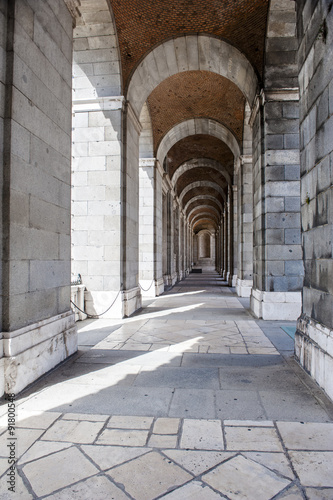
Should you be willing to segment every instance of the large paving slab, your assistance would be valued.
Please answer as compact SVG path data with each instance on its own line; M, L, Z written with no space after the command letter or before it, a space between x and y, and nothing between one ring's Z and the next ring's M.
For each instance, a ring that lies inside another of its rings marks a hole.
M46 498L61 500L98 498L146 500L164 499L173 500L214 500L221 498L232 500L331 500L333 496L332 470L333 450L333 405L294 360L292 342L277 322L254 321L247 308L247 301L238 299L218 275L211 272L198 277L191 276L157 299L148 299L143 311L125 320L90 320L79 324L81 347L77 354L16 398L17 442L16 492L19 498L29 499ZM6 445L8 441L6 403L0 408L0 497L13 498L6 485L6 475L9 468Z

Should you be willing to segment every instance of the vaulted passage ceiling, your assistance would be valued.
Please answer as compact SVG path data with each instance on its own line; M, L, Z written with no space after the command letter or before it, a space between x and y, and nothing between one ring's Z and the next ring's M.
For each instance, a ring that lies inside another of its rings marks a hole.
M219 75L205 71L188 71L171 76L158 85L148 98L148 103L153 125L153 129L155 152L164 135L176 124L194 117L211 118L223 124L233 132L237 139L241 142L243 133L243 127L245 99L242 93L233 82Z
M262 75L264 41L269 0L139 0L110 0L116 22L122 63L124 89L132 71L145 54L156 45L169 38L185 34L196 34L200 33L209 34L224 39L244 53L256 70L258 74Z
M263 75L264 51L269 0L97 0L95 4L90 0L81 0L82 12L86 9L88 14L82 18L87 21L95 5L100 5L101 15L107 1L112 8L119 45L123 93L126 97L130 81L135 71L149 53L161 44L185 35L203 35L222 40L242 53L252 66L260 83ZM176 73L157 83L146 102L151 119L154 155L157 156L158 149L166 135L171 133L178 138L175 127L195 119L202 119L209 123L215 123L232 136L242 152L246 98L234 81L211 71L201 70L191 70ZM182 201L182 209L187 204L187 216L196 206L194 221L202 209L203 220L197 223L196 227L216 227L216 209L221 216L228 194L228 186L234 182L234 155L229 146L219 138L208 131L197 131L180 136L177 142L173 141L167 152L164 165L174 185L175 192ZM177 50L189 50L180 45L175 42ZM229 60L223 63L232 66L233 61ZM210 161L214 161L214 167L208 165ZM215 208L208 211L207 204ZM219 52L215 57L224 57ZM194 197L196 202L190 203ZM197 160L198 164L190 163ZM189 57L184 54L179 57Z

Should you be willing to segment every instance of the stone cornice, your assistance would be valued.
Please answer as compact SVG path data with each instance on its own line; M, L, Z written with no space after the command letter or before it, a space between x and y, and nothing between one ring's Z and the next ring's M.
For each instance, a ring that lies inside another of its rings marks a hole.
M282 102L299 101L299 87L293 88L265 89L267 90L262 89L260 93L255 98L254 103L252 107L250 116L249 121L249 125L253 126L255 119L260 108L262 106L267 102Z
M107 111L111 110L112 111L116 110L123 109L124 104L125 100L124 96L111 96L107 97L99 97L92 99L73 100L73 113L96 111Z

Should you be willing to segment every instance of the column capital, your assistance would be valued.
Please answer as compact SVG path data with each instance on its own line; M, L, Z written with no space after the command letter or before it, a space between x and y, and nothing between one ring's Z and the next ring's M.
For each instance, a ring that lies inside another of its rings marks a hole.
M242 155L241 154L240 159L242 165L247 164L253 163L252 162L252 155Z
M139 167L150 167L154 168L156 164L156 159L154 158L139 158Z
M87 99L73 100L73 113L96 111L109 111L122 110L124 106L125 102L125 96L109 96L107 97L99 97L91 99Z
M251 111L249 121L249 125L252 127L260 107L264 106L266 102L282 102L299 101L299 87L294 88L285 88L273 89L275 88L267 89L261 89L260 93L256 95Z

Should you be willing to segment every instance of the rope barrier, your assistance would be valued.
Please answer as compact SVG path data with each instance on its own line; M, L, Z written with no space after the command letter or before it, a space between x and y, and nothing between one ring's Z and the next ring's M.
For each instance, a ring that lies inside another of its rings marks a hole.
M70 301L76 309L77 309L82 313L88 316L87 317L87 318L98 319L109 311L115 303L118 298L121 291L122 290L119 290L116 297L110 306L102 313L97 315L91 315L87 313L78 307L72 300Z
M145 292L148 292L154 283L156 281L153 279L148 289L144 289L140 284L139 282L139 285L140 289Z

